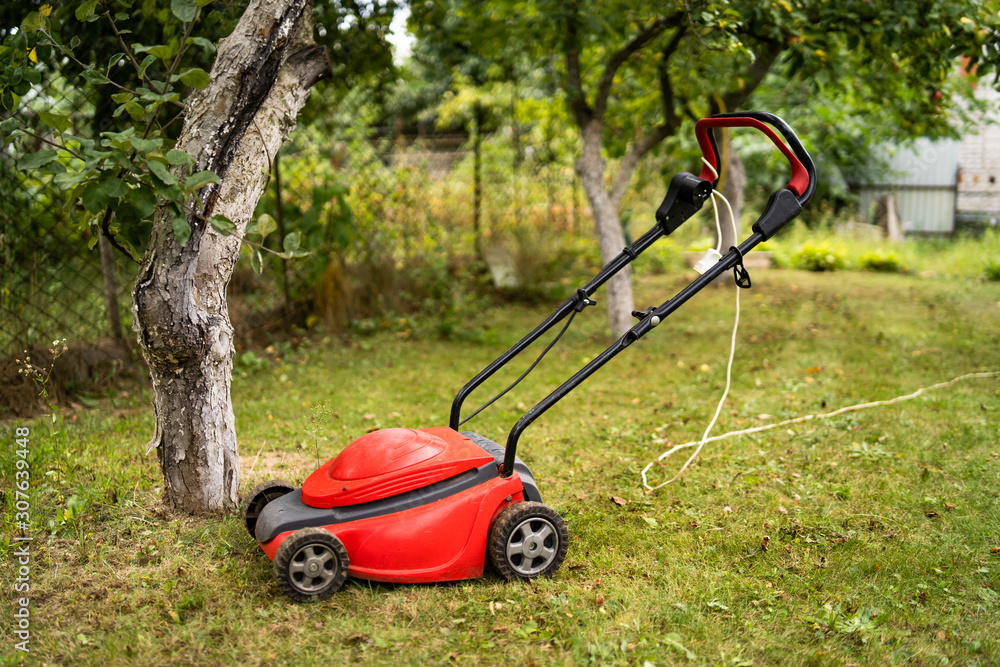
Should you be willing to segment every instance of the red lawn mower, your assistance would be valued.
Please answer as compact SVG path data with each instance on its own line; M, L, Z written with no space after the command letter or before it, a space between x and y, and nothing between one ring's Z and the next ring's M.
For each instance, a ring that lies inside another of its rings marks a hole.
M768 112L719 114L696 123L696 135L707 164L698 177L685 171L673 176L665 198L655 215L656 224L603 268L588 284L577 290L543 322L469 381L453 399L449 426L423 429L388 428L359 438L309 476L300 489L281 481L266 482L253 490L244 501L243 518L247 529L273 561L273 572L282 590L298 602L326 599L341 587L348 576L381 582L418 583L463 580L482 576L487 556L499 574L509 580L551 576L565 560L569 537L563 517L544 503L532 471L515 455L519 438L527 426L624 349L649 332L696 293L731 268L741 288L751 286L742 257L796 216L814 192L816 178L813 162L792 129L782 119ZM638 322L618 340L521 417L509 433L505 447L459 427L508 392L536 366L568 328L576 314L597 303L590 298L597 289L661 237L670 234L700 209L718 183L719 152L712 128L751 127L763 131L790 161L793 176L787 187L772 194L764 212L752 227L753 234L661 306L633 312ZM566 319L566 324L521 377L463 421L462 404L474 390L556 324Z

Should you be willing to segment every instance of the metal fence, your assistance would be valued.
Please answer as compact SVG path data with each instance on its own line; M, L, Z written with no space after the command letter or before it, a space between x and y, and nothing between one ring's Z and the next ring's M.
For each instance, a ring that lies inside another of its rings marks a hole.
M45 174L35 170L18 170L17 163L24 155L47 147L46 141L54 138L39 120L39 112L53 106L70 113L74 126L67 132L80 137L92 137L96 134L95 119L109 114L56 74L28 93L18 113L29 131L35 135L12 140L0 152L0 273L3 277L0 293L0 355L5 357L38 346L51 346L51 341L66 339L68 344L80 344L118 335L108 323L128 316L128 258L109 257L103 271L100 251L90 230L81 224L84 214L73 205L70 193L58 183L59 162L49 165ZM106 288L110 285L121 311L114 319L109 317Z
M316 249L308 259L288 261L265 255L265 274L255 276L246 260L239 263L230 288L230 308L239 346L264 343L276 328L344 325L349 320L422 307L420 302L439 299L462 269L452 258L484 256L495 285L516 285L516 276L545 273L536 251L545 238L586 230L585 201L565 149L553 150L543 140L532 143L509 124L485 135L420 133L412 136L357 127L335 137L300 134L284 149L258 211L275 215L287 232L302 231L303 245ZM64 338L71 347L119 337L131 341L131 285L136 264L110 247L103 254L93 229L83 224L85 213L60 181L57 162L46 173L18 169L18 160L54 139L39 119L38 113L54 106L71 114L74 136L97 138L109 125L115 104L79 91L55 74L29 94L18 113L33 136L13 140L0 150L0 357L7 359ZM334 199L329 192L338 182L345 186Z

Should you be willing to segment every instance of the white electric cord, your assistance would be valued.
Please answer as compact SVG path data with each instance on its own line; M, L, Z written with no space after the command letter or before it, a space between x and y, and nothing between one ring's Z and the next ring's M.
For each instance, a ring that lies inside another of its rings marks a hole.
M699 454L706 443L710 441L709 436L717 421L727 397L731 386L732 368L735 355L736 339L739 325L741 288L736 285L736 311L731 339L730 353L727 365L725 389L718 403L714 414L694 452L672 478L654 487L649 487L646 481L646 472L652 464L642 471L644 487L652 491L672 483L682 475ZM736 222L730 203L722 194L712 190L712 201L718 240L717 251L721 253L722 235L718 209L717 198L722 200L725 204L730 218L734 240L737 235ZM714 167L703 157L703 161L713 174L714 178L718 179L718 174Z
M966 379L1000 377L1000 371L970 373L959 376L947 381L921 388L911 393L884 400L868 402L852 405L829 412L803 416L789 419L779 422L727 433L698 441L689 442L677 445L666 451L642 470L641 475L644 487L650 491L660 488L663 484L653 487L648 484L647 473L652 466L680 450L694 446L698 446L699 450L706 443L720 440L735 436L760 432L796 423L818 419L828 419L849 412L883 406L917 398L925 392L946 387Z

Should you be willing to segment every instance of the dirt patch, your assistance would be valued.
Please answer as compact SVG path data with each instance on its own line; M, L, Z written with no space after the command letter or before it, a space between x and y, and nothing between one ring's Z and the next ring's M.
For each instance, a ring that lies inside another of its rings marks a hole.
M241 468L240 472L241 486L251 488L264 481L271 479L282 479L299 485L325 460L317 462L313 456L299 452L286 452L262 451L259 456L255 453L241 456Z

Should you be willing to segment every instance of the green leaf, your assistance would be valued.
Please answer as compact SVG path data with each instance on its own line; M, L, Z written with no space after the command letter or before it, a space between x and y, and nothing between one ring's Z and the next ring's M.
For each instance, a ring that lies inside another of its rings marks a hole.
M217 175L210 171L201 171L191 175L186 180L184 186L185 191L189 192L197 190L210 183L218 184L222 182Z
M194 0L171 0L171 11L180 21L187 23L193 20L197 14L198 10L198 3Z
M104 193L110 198L120 198L128 195L129 189L122 179L112 174L109 174L99 182Z
M25 80L32 85L36 85L40 83L41 79L41 74L36 70L31 68L23 69L23 75Z
M150 171L156 179L165 185L169 186L177 184L177 180L175 176L169 172L164 164L155 160L151 160L147 163Z
M95 175L94 170L86 170L88 171L74 172L69 171L58 174L53 178L53 183L59 188L67 191L71 190L81 183Z
M70 49L74 49L78 47L82 42L81 38L75 34L71 39L69 45Z
M261 241L271 233L277 229L277 224L274 218L269 214L264 213L256 219L256 231L261 237Z
M94 181L88 184L81 195L82 202L87 211L93 214L101 213L106 207L109 201L109 197L103 188L101 182Z
M216 46L212 41L206 38L205 37L194 37L189 37L186 44L194 44L204 49L209 56L216 52ZM204 6L203 2L199 0L199 5Z
M140 78L144 77L146 72L147 68L157 60L156 56L152 55L147 55L142 61L139 66L138 75Z
M159 149L162 144L162 139L144 139L140 137L132 137L129 142L132 146L134 148L141 153L148 153Z
M156 204L156 194L145 184L141 184L139 187L131 188L127 198L136 208L142 217L148 217L152 215L155 210Z
M236 231L236 225L224 215L219 214L211 217L209 221L213 229L223 236L228 236Z
M93 69L89 69L82 72L82 76L90 83L94 85L98 85L111 83L110 79L102 73Z
M143 51L148 51L148 53L156 58L166 61L170 60L176 53L176 49L174 47L167 45L155 45L157 46L143 47ZM136 52L140 51L137 47Z
M285 236L283 243L283 248L286 253L293 253L299 249L301 240L299 232L291 232Z
M125 109L129 114L133 120L140 121L146 117L146 111L143 106L134 100L130 100L123 105Z
M263 266L262 261L262 257L260 251L254 248L251 248L250 256L251 260L251 267L258 275L262 274Z
M43 29L45 24L45 18L39 11L33 11L28 14L22 22L20 29L26 33L34 33Z
M204 89L209 85L210 81L209 75L203 70L199 68L191 68L180 74L180 80L186 85L194 89Z
M97 0L87 0L79 5L75 11L76 18L80 21L88 21L95 16L95 10L98 4Z
M123 51L115 54L109 59L107 69L110 74L110 70L120 62L126 55Z
M191 227L185 218L179 216L173 218L172 225L176 241L177 241L180 246L184 247L189 239L191 234Z
M122 92L111 95L111 97L114 102L118 104L123 104L129 100L133 99L134 95L128 92Z
M37 152L25 155L17 163L18 169L23 170L35 170L45 165L54 160L59 156L56 150L44 149Z
M166 159L169 164L174 166L183 165L188 165L193 163L193 159L185 152L175 149L171 149L166 154Z
M0 122L0 131L5 132L11 132L16 129L17 129L20 123L19 119L15 117L10 117Z
M62 114L45 111L40 111L39 114L41 121L47 126L56 130L61 133L67 131L72 127L72 123L68 117Z

